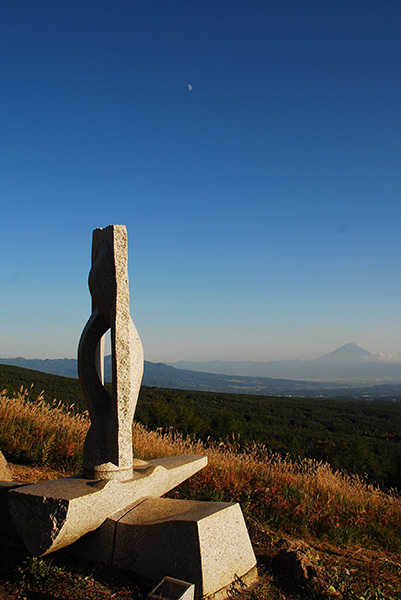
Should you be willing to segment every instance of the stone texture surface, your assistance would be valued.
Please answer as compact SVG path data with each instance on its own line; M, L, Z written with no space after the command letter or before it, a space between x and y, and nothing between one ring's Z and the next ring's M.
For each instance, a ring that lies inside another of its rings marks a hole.
M92 313L82 333L78 350L78 373L91 418L91 425L85 441L84 454L84 477L90 479L109 479L127 480L132 477L132 423L143 373L143 351L141 342L129 312L129 295L127 253L127 233L124 225L111 225L103 229L94 229L92 248L92 265L89 277L89 286L92 298ZM110 396L103 384L103 352L102 337L110 329L111 335L112 369L112 392Z
M12 471L5 458L1 451L0 452L0 481L12 481Z
M9 506L12 520L26 547L34 555L44 555L70 544L101 525L109 515L123 509L138 499L148 496L161 496L198 471L207 464L207 458L195 455L182 455L149 461L135 466L133 477L130 481L96 481L75 477L28 485L9 492Z
M91 556L92 560L134 573L154 585L167 575L196 584L196 590L204 595L227 595L228 590L241 589L254 582L257 578L256 561L240 506L236 503L204 502L156 498L146 498L128 509L111 516L97 531L87 535L70 549L79 556Z
M9 512L8 501L8 492L12 489L22 486L20 483L7 481L0 481L0 547L4 549L13 548L23 549L23 544L21 539L12 523Z

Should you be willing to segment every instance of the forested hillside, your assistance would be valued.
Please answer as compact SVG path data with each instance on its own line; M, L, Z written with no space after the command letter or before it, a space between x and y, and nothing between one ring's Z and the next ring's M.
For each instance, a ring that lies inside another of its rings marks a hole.
M333 467L364 476L370 481L377 481L384 487L401 487L401 402L361 400L293 398L202 392L142 387L134 419L153 428L173 429L187 435L195 435L203 440L234 437L237 446L242 447L249 445L255 440L263 443L272 451L288 454L293 458L313 458L329 462ZM51 402L55 399L70 406L74 404L78 411L85 410L86 406L78 380L43 373L6 365L0 365L0 388L12 393L18 391L20 387L31 388L30 399L35 399L43 389L45 401Z

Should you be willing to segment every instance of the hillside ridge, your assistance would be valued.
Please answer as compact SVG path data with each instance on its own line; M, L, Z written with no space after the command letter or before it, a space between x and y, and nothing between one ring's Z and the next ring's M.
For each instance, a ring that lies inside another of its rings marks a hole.
M270 365L282 367L280 376L276 373L268 375L253 374L243 375L235 373L215 373L212 369L206 370L211 363L207 363L205 370L196 369L196 364L191 363L192 369L177 367L178 363L173 364L145 362L142 385L154 387L262 395L325 397L352 397L361 396L374 398L379 397L393 397L401 394L401 364L378 360L360 359L356 361L333 360L330 356L340 351L350 354L349 344L329 354L329 358L323 357L309 361L282 361L266 363L251 363L255 365ZM12 366L77 379L77 359L26 359L18 356L17 358L0 358L0 364ZM111 381L111 354L105 357L105 381ZM360 357L369 353L356 345L350 351ZM223 370L224 361L218 361L218 371Z

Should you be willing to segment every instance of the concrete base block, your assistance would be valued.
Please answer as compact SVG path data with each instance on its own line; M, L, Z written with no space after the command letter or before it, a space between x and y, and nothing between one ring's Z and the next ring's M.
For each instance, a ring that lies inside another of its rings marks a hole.
M132 573L154 585L168 575L195 584L197 593L206 596L226 597L229 591L246 587L257 580L256 561L240 506L234 503L188 501L160 498L146 498L129 508L108 518L98 530L87 535L71 547L71 551L79 555Z

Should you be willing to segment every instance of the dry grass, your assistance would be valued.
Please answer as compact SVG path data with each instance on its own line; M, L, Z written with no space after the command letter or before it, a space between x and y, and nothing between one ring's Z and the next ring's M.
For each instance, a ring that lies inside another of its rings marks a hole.
M81 414L75 412L73 407L66 409L62 404L55 401L51 404L45 403L41 394L33 401L29 401L29 391L21 389L20 393L14 397L9 397L4 390L0 395L0 414L1 418L0 437L0 448L13 462L25 464L40 465L57 467L62 470L75 470L80 467L84 439L89 426L89 421L87 413Z
M245 513L251 514L270 526L294 535L310 535L342 543L361 543L368 547L401 551L401 499L395 492L385 493L377 486L367 484L362 478L333 470L328 464L310 459L298 461L270 452L266 446L256 443L240 452L229 442L203 444L201 441L184 438L179 434L150 431L138 423L134 427L134 452L137 457L145 459L183 453L192 453L208 455L209 466L183 484L172 495L179 497L240 502Z
M385 493L375 486L369 485L359 477L332 470L328 464L312 460L295 461L270 452L265 445L255 444L242 451L236 450L234 442L205 443L170 432L150 431L137 422L133 427L133 444L134 456L145 460L153 458L188 453L208 455L209 465L173 492L172 496L210 500L231 500L240 502L245 512L277 530L294 535L313 536L339 543L358 543L371 548L380 548L397 552L401 550L401 498L394 493ZM41 396L31 403L25 390L15 397L10 399L4 392L0 395L0 448L12 462L57 468L59 473L69 474L80 472L84 439L89 426L88 413L79 414L56 403L52 405L45 404Z

